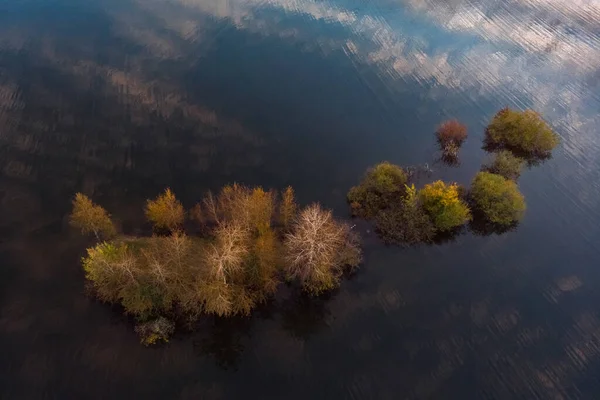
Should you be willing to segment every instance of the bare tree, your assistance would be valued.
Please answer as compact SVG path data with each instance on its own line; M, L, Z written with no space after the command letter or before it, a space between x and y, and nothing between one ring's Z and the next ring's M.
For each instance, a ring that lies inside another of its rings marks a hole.
M227 278L241 270L244 259L249 252L249 233L246 228L238 224L229 223L220 225L215 231L216 242L209 247L206 253L206 263L212 274L216 279L226 284L228 283Z
M316 294L339 285L339 278L345 265L349 263L355 266L360 262L360 251L347 225L334 221L331 211L324 210L317 204L312 204L300 212L299 216L292 226L292 232L287 234L285 238L287 273L290 278L299 280L305 289ZM348 257L348 253L354 253L354 257Z
M203 201L205 208L206 215L208 220L213 223L220 224L221 220L218 204L218 202L213 193L209 191L205 197Z

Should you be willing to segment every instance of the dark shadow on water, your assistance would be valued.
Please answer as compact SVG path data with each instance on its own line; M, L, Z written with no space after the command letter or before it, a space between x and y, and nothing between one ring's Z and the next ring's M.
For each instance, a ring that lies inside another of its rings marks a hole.
M250 337L252 325L252 319L248 317L207 317L198 323L197 329L199 337L194 339L193 344L193 348L196 355L206 355L212 357L218 366L224 369L237 369L237 365L245 348L244 341Z
M464 225L447 231L439 232L435 235L431 242L431 244L439 245L451 243L456 241L458 237L466 232L466 228Z
M303 339L307 339L316 334L327 327L325 320L329 314L327 303L336 295L337 290L331 291L319 296L310 296L302 291L298 288L294 288L290 297L282 302L280 306L282 328L294 337Z
M236 316L232 317L220 317L206 316L193 325L194 337L193 344L195 354L212 357L218 366L227 370L236 370L245 348L244 342L250 340L253 323L258 319L274 319L278 313L281 319L281 328L293 337L306 340L327 328L326 320L330 314L327 305L336 295L339 290L335 289L319 296L310 296L297 287L284 287L281 291L290 291L285 299L279 301L273 300L258 306L253 312L251 317ZM353 272L346 272L342 278L342 286L345 280L353 276ZM176 333L177 336L191 334L189 332Z
M532 154L510 146L504 146L496 144L491 142L486 134L484 138L483 143L482 149L489 153L493 153L497 152L501 150L508 150L512 152L515 156L520 158L524 160L529 168L533 167L538 166L552 159L552 154Z
M518 227L519 223L515 222L510 225L501 225L490 222L485 218L481 212L475 210L473 213L473 218L470 222L468 226L469 231L478 236L482 236L501 235L512 231L516 231Z

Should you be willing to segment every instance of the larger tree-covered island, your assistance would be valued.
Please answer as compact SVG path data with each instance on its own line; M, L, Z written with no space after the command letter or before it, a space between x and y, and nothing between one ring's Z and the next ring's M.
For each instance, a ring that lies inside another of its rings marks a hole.
M282 279L296 281L309 293L318 294L336 287L345 268L357 266L361 259L358 237L347 224L336 221L329 212L315 203L297 212L293 190L287 187L278 202L275 191L265 191L261 188L250 188L234 184L223 188L218 195L209 194L190 213L208 234L201 237L186 234L183 229L185 213L183 206L168 189L156 199L148 201L145 212L159 234L148 237L118 236L108 213L79 192L73 201L72 225L105 240L88 250L83 262L84 270L96 296L102 301L122 305L126 313L133 315L141 323L136 329L146 344L166 339L174 328L166 317L196 319L203 313L225 316L240 314L248 315L255 306L273 295Z

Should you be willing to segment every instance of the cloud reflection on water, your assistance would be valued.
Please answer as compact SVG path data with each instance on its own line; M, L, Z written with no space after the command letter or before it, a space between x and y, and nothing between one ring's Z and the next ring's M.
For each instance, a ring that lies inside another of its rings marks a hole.
M589 85L597 76L600 69L600 38L597 24L600 20L600 4L592 1L564 2L556 0L516 1L506 3L459 1L454 2L411 0L395 2L410 6L416 15L406 11L388 17L379 11L377 0L357 10L346 9L332 1L319 2L308 0L233 0L222 2L198 0L181 0L182 4L219 18L227 18L239 28L260 31L266 35L280 34L283 26L294 24L293 15L347 28L347 39L328 43L351 53L360 61L378 65L392 79L412 79L470 93L477 92L483 96L495 96L499 101L511 104L531 105L570 135L569 140L576 143L567 149L574 154L591 145L597 149L598 145L591 135L592 128L599 122L597 111L590 103L598 105L598 98ZM292 29L296 36L320 35L299 24ZM453 40L462 41L464 35L470 35L471 46L455 45ZM449 35L451 39L441 40Z

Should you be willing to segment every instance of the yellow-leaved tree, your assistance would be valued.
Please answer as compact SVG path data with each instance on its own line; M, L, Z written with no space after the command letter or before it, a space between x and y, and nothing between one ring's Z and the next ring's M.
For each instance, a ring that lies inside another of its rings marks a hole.
M77 193L72 201L73 207L70 217L70 224L75 227L81 230L83 234L93 233L99 241L102 238L110 238L116 234L116 230L110 216L104 208L93 203L88 197L81 193Z
M428 213L436 229L440 231L446 231L464 224L471 219L471 213L466 203L459 197L459 186L455 183L447 184L440 180L424 186L419 192L418 195L424 210Z
M148 200L146 206L145 213L149 221L153 223L154 227L160 229L167 229L172 231L178 228L184 223L185 213L183 206L176 198L173 192L168 188L154 200Z

